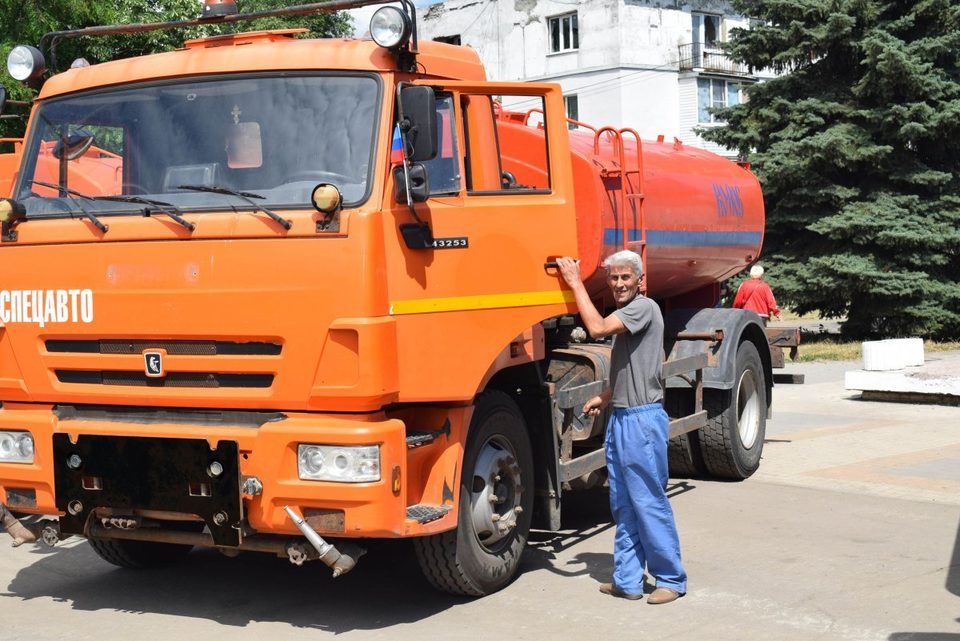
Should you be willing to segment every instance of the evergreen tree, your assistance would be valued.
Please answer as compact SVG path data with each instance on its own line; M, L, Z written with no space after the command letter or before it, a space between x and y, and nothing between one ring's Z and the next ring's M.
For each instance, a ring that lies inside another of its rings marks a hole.
M960 3L944 0L732 0L736 10L757 20L751 30L736 30L728 49L733 58L756 69L774 69L783 75L748 87L746 103L717 111L728 126L703 132L704 137L748 155L764 189L767 217L765 264L779 300L800 313L819 311L822 317L848 317L842 331L850 337L865 338L917 335L939 338L960 337Z
M37 93L7 75L6 58L12 48L18 44L38 45L43 35L50 32L100 25L180 21L200 17L203 4L200 0L46 0L42 2L18 0L0 0L0 83L7 89L9 99L30 100ZM186 39L232 32L299 27L310 29L304 37L340 37L351 33L349 18L344 12L285 18L269 18L225 24L212 23L201 26L108 37L65 39L59 42L56 49L58 71L65 70L76 57L82 57L93 63L170 50L181 46ZM238 0L239 11L248 13L290 6L289 0ZM0 137L23 136L25 119L0 120ZM17 113L13 108L6 113Z

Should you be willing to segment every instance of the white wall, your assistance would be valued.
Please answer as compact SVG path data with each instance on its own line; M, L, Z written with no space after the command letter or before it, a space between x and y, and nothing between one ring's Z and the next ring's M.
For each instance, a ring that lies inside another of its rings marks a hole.
M491 80L521 80L559 82L566 94L578 94L579 119L596 126L607 125L635 128L644 138L677 137L687 144L729 153L699 139L693 132L697 117L696 76L682 77L678 70L678 46L693 42L691 11L725 14L723 38L733 26L746 26L746 20L732 17L728 2L709 0L684 2L664 0L450 0L419 9L419 33L422 41L441 36L460 35L462 44L476 48ZM579 50L556 53L549 52L548 17L574 12L578 12Z

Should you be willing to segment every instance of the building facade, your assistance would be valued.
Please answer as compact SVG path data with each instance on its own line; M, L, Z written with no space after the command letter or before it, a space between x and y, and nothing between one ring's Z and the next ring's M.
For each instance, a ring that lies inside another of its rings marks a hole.
M760 76L730 60L719 48L734 28L749 28L749 20L733 13L727 1L616 0L451 0L419 8L419 37L423 40L438 40L476 48L491 80L558 82L563 88L569 118L598 126L632 127L648 140L661 135L729 156L733 153L704 140L695 133L695 128L718 126L709 108L731 105L743 100L743 85L759 81Z

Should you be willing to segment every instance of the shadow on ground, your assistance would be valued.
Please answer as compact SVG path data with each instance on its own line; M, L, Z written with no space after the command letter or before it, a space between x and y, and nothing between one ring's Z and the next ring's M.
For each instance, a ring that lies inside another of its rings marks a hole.
M351 573L334 580L328 568L316 562L296 568L283 559L251 552L233 560L211 550L194 550L184 563L160 569L135 571L117 568L100 559L84 540L71 539L54 550L38 546L29 551L36 559L17 573L1 597L24 599L46 598L66 602L79 611L108 610L135 613L153 613L213 620L223 625L244 627L252 622L281 622L297 627L341 633L356 630L372 630L422 620L468 600L435 592L422 577L410 541L369 541L367 554ZM568 576L587 574L599 581L608 580L612 570L612 553L583 552L562 565L556 555L612 528L607 490L571 493L565 497L563 528L560 532L533 531L521 567L521 573L542 569ZM667 487L671 497L696 488L683 480Z
M563 498L562 527L559 532L538 531L532 532L522 566L523 571L544 570L563 576L571 577L588 575L597 582L609 582L613 571L612 547L609 552L580 552L565 562L561 562L559 555L568 550L575 549L578 544L614 528L609 505L609 496L606 489L567 494ZM672 499L686 492L695 490L696 486L685 480L672 481L667 488L667 496ZM653 587L648 585L644 591L652 591Z
M184 563L162 569L136 571L116 568L101 560L85 542L77 541L50 553L36 548L37 560L19 572L1 596L24 599L47 598L69 602L76 611L109 610L136 613L155 613L212 620L228 626L245 626L252 622L281 622L297 627L318 629L338 633L359 630L378 629L396 624L414 622L435 614L465 600L435 592L422 578L409 541L376 541L353 572L333 580L327 567L316 562L296 568L284 559L252 553L231 560L211 550L194 550Z
M252 622L282 622L293 626L341 633L356 630L371 630L422 620L468 600L435 592L422 576L410 541L369 541L368 552L352 572L334 580L325 566L316 562L299 567L269 555L249 553L233 560L211 550L194 550L183 563L160 569L135 571L117 568L100 559L84 540L71 539L53 551L38 545L29 551L36 559L18 572L0 598L36 599L45 598L66 602L79 611L109 610L136 613L153 613L207 619L229 626L245 626ZM588 574L598 580L608 580L612 569L612 554L584 552L575 556L574 563L560 563L557 554L612 528L607 490L571 493L565 497L563 527L560 532L533 531L521 567L521 573L543 569L563 575ZM667 495L674 496L696 487L682 480L669 486ZM579 569L569 572L571 564Z

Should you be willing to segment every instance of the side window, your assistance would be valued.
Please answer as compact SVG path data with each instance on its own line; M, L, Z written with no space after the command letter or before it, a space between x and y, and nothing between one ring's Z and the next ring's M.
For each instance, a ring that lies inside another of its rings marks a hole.
M542 193L550 189L550 175L547 149L546 126L543 99L539 97L502 95L495 98L491 96L467 95L462 97L467 149L466 171L468 191L475 194L510 193Z
M451 95L439 94L436 101L437 109L437 132L438 152L435 158L425 163L428 175L430 195L457 193L461 190L462 181L456 131L453 99Z

